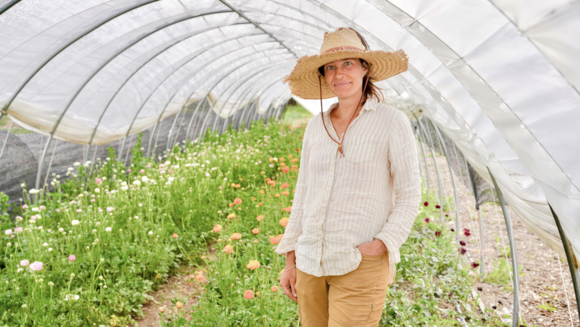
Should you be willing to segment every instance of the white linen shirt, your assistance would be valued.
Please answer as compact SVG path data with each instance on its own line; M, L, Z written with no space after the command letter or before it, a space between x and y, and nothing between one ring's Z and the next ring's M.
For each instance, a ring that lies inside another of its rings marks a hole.
M417 214L421 198L420 174L414 138L408 117L399 110L370 98L366 102L359 114L348 126L343 144L344 158L338 150L338 144L330 139L323 125L320 113L310 120L305 130L300 166L291 214L284 235L275 252L282 255L295 249L297 269L314 276L343 275L358 268L362 257L357 247L362 243L380 239L386 245L389 256L391 283L395 281L396 263L400 262L399 249L406 240ZM335 103L323 114L328 131L335 139L340 141L330 119L329 113L339 104Z

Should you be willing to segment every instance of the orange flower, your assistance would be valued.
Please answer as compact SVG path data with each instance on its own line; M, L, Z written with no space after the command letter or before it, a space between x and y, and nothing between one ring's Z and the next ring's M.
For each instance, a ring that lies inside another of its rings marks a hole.
M293 156L294 155L290 154L289 153L288 158L293 158Z
M260 262L256 260L252 260L248 263L247 267L248 269L252 270L256 269L260 267Z
M265 193L263 189L259 190L259 193L264 194Z
M251 290L246 290L244 293L244 298L249 300L254 298L254 292Z
M239 233L233 233L231 236L232 239L237 240L241 239L242 237L243 236Z
M271 178L267 177L266 176L266 181L271 181Z
M282 172L284 173L288 173L290 170L290 168L288 167L283 167Z
M284 227L286 227L288 224L289 218L287 217L282 217L284 218L280 219L279 224Z
M275 197L278 197L276 198L280 197L280 194L279 193L275 193Z
M259 205L257 206L263 206L263 203L261 202L257 204Z
M243 178L239 178L240 181L243 181Z
M226 245L224 248L224 252L227 254L233 253L233 246L229 245Z
M254 228L253 230L252 228L252 232L254 235L259 234L259 229L258 228Z
M213 230L215 233L219 233L222 229L222 226L220 224L216 224L213 228Z
M236 184L236 188L240 188L240 184Z
M263 171L260 172L261 176L262 175L266 173Z
M260 221L264 219L264 215L259 215L255 218L259 221Z
M237 197L234 201L234 204L241 204L242 203L242 199L238 198Z
M273 186L277 185L276 184L276 182L272 180L271 182L270 180L270 185Z
M173 232L172 236L174 239L178 237L178 234L174 233Z
M291 213L292 207L293 206L290 206L286 208L286 212Z
M277 292L279 288L276 286L272 286L271 291L272 289L272 292L276 293Z
M294 163L298 161L300 159L297 158L295 158L290 161L293 163Z
M280 239L278 237L274 236L270 236L270 243L274 245L279 243L280 241Z
M271 156L269 159L269 162L273 162L274 160Z
M288 183L284 183L279 187L283 189L285 188L289 188L289 184Z
M196 279L198 282L202 282L206 279L205 278L202 273L196 275Z
M228 219L234 219L236 217L235 213L232 213L228 215L227 218Z
M287 196L291 193L288 191L284 191L280 194L284 196Z
M181 309L183 307L183 303L179 301L176 303L176 305L177 309Z
M283 161L285 161L285 159L286 158L282 157L278 160Z
M258 239L254 239L254 243L258 243L260 241Z
M296 171L298 168L298 166L297 165L293 165L291 169L292 171Z
M234 203L229 203L229 207L233 207L234 205Z
M235 183L231 183L231 187L236 187L236 184Z

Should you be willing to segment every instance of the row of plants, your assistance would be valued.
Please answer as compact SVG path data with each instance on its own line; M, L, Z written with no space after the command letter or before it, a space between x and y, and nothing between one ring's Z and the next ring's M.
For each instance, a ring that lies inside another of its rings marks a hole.
M273 252L282 235L292 208L292 198L297 176L304 128L273 123L265 126L257 121L248 131L229 130L222 135L209 133L200 146L192 145L177 146L160 162L142 156L140 142L133 148L130 168L118 163L113 150L103 162L78 164L69 169L70 178L65 181L54 175L52 192L24 188L20 215L11 218L3 216L1 245L5 252L0 265L0 324L8 326L125 326L142 314L142 307L152 293L184 264L200 267L192 279L201 290L195 299L175 298L173 308L160 308L164 326L299 326L297 307L277 286L285 258ZM489 314L475 315L475 301L470 297L472 281L468 267L461 259L464 248L453 239L454 234L445 223L436 222L435 197L423 191L424 203L421 207L409 239L402 249L402 261L397 268L397 281L389 290L381 325L414 326L490 325L495 323ZM180 311L186 301L196 301L191 314ZM208 245L218 251L211 256L206 253Z

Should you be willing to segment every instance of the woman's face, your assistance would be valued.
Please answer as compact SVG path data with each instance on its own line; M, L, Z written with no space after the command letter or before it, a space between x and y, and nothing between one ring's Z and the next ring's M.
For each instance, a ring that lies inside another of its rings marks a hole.
M360 92L362 92L362 84L363 78L368 70L367 68L362 67L360 60L357 58L350 59L337 60L324 65L325 79L332 92L339 98L348 98L357 95L360 97Z

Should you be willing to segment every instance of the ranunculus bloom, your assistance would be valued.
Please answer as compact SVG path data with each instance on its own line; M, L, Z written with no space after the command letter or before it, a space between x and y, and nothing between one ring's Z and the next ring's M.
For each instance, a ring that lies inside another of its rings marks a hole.
M76 259L75 255L71 255L73 254L69 255L68 260L71 262L75 261Z
M229 203L229 207L233 207L234 205L234 203Z
M206 279L205 278L202 273L200 273L196 275L196 279L198 282L202 282Z
M41 210L45 210L46 208L46 207L42 205L38 208Z
M259 193L264 194L265 193L263 189L259 190Z
M72 226L80 225L78 224L80 223L79 220L72 220L71 222Z
M234 219L236 217L235 213L232 213L228 215L227 218L230 219Z
M282 217L284 218L280 219L279 224L284 227L286 227L288 224L289 218L287 217Z
M283 183L283 185L282 183L280 187L282 188L282 189L290 187L289 186L289 184L287 183Z
M260 262L256 260L252 260L248 263L247 267L248 269L252 270L256 269L260 267Z
M222 226L220 224L216 224L213 228L213 230L215 233L219 233L222 229Z
M272 286L271 291L272 289L272 292L276 293L277 292L279 288L276 286Z
M107 232L111 232L112 230L112 228L110 227L106 227L105 230Z
M242 199L240 198L235 198L234 203L235 204L241 204L242 203Z
M259 234L259 229L258 228L254 228L253 230L252 228L252 232L254 235Z
M279 243L280 241L280 239L278 237L274 236L270 236L270 243L274 245Z
M255 218L259 221L260 221L264 219L264 215L259 215Z
M16 227L15 230L16 233L19 233L23 231L23 228L21 227Z
M28 207L28 205L24 204L22 207L23 210L26 210Z
M429 202L427 201L426 201L423 203L425 207L429 206Z
M249 300L254 298L254 292L251 290L246 290L244 293L244 298Z
M237 240L241 239L242 237L243 236L239 233L233 233L231 236L232 239Z
M287 167L283 167L282 170L283 173L288 173L290 170L290 168L286 166Z
M464 229L464 235L467 237L469 237L471 234L469 229L465 228Z
M280 195L279 193L275 193L275 197L277 198L281 196Z
M291 193L288 191L284 191L280 193L282 194L280 195L285 196L287 196Z
M38 271L42 270L43 266L43 263L41 262L36 261L31 264L30 264L29 268L34 271Z
M292 207L293 206L290 206L286 208L286 212L288 213L291 213Z
M174 233L173 232L172 236L175 240L178 236L178 234Z
M464 247L460 247L459 250L459 251L463 256L467 251Z
M20 263L21 266L25 267L29 265L29 261L27 260L22 260Z
M114 209L113 207L107 207L106 211L107 209L107 212L111 212L115 210Z
M76 210L77 213L81 213L82 212L82 208L81 210L80 208Z
M10 235L14 232L10 229L7 229L5 232L5 235Z
M233 252L233 246L229 245L226 245L224 248L224 252L227 254L229 254Z

